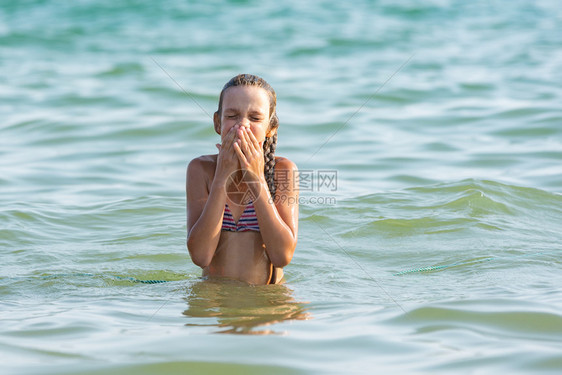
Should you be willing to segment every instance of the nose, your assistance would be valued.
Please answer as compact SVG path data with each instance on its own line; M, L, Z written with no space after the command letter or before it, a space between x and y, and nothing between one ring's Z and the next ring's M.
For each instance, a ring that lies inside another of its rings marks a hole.
M249 128L250 126L250 122L248 118L243 117L240 121L240 126Z

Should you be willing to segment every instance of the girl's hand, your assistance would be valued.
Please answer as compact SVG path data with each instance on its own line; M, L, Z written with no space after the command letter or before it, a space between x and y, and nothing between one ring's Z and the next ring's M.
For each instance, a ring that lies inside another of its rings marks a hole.
M230 129L222 141L222 144L216 144L218 151L217 163L215 173L215 178L216 178L223 183L225 183L231 174L241 167L233 145L235 143L238 126L235 126Z
M247 182L264 182L261 180L265 180L264 173L264 165L263 142L258 142L251 130L245 127L241 127L237 132L238 138L233 144L233 147L239 160L240 166L244 171L252 172L244 175L253 180Z

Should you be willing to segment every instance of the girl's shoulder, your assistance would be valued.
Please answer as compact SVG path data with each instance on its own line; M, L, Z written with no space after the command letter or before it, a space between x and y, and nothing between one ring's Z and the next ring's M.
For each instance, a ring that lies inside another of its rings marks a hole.
M198 157L191 160L187 168L189 174L189 170L200 172L204 172L208 174L214 174L216 166L218 154L212 154L210 155L202 155Z
M296 164L289 159L284 157L279 156L275 156L275 170L278 171L288 171L286 170L298 171Z
M217 160L218 154L212 154L208 155L202 155L191 160L189 164L195 164L203 166L210 166L216 164Z

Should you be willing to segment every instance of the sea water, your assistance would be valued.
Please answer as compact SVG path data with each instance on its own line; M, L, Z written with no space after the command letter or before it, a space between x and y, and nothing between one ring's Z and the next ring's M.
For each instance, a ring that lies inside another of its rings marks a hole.
M398 373L559 373L562 369L562 31L562 8L557 1L289 1L54 1L3 1L0 6L0 369L2 374L85 374L224 373L239 374ZM299 243L282 286L251 286L227 280L204 281L186 251L185 167L193 157L214 152L218 138L211 121L223 83L240 72L262 75L277 90L280 124L277 154L295 161L301 172Z

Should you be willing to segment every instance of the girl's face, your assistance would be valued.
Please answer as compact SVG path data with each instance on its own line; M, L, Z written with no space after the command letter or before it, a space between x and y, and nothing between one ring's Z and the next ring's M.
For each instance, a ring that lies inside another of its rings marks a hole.
M268 93L263 88L252 86L235 86L227 89L223 94L222 113L218 114L221 122L217 124L217 119L215 116L215 126L217 131L221 136L221 141L231 128L236 125L250 129L259 143L263 142L266 136L273 136L274 130L268 134L269 120L269 109L270 105Z

